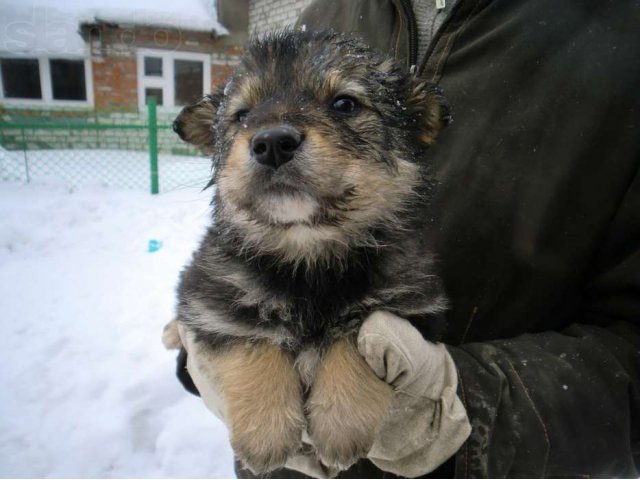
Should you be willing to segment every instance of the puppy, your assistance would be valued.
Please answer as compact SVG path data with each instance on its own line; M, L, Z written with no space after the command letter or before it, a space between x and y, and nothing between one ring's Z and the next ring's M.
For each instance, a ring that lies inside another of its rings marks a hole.
M427 241L429 222L427 208L432 184L427 150L449 118L449 110L437 87L403 72L395 62L372 51L359 40L341 34L282 31L251 42L237 70L223 90L204 97L198 104L184 108L174 123L175 132L213 158L213 223L180 280L177 317L192 337L223 393L233 449L240 460L257 474L283 466L288 456L298 451L305 427L312 438L317 456L325 465L344 469L367 454L391 404L391 388L374 374L358 353L355 338L362 321L374 310L387 310L409 320L427 338L435 340L443 327L442 314L447 304Z

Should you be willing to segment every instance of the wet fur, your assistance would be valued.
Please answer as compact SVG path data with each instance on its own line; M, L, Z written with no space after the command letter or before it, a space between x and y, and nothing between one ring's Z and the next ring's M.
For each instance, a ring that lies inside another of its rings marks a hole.
M390 389L366 368L352 341L365 316L376 310L386 310L408 319L427 339L437 339L443 328L442 315L447 303L435 270L428 240L428 201L432 184L426 150L449 119L448 109L437 87L403 73L395 63L378 55L354 38L338 34L283 31L251 42L243 61L223 92L217 92L184 109L173 126L182 138L213 156L214 222L180 280L178 318L202 343L219 352L235 345L247 354L265 343L278 346L293 360L281 372L263 372L276 386L295 371L301 385L310 392L306 406L311 436L316 435L317 453L325 464L345 468L367 452L391 399ZM305 138L294 159L275 173L252 160L249 145L252 135L261 128L285 123L299 130ZM362 107L356 115L345 116L328 108L340 94L356 98ZM247 405L241 415L258 417L260 393L247 390L232 402ZM255 459L256 455L244 454L239 456L258 473L275 468L278 462ZM237 113L248 110L246 119L238 122Z

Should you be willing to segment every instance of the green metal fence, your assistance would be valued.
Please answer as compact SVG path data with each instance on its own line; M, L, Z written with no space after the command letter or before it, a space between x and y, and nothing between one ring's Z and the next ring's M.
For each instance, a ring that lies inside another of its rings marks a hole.
M159 113L154 102L148 105L146 111L136 112L111 111L31 110L22 108L0 109L0 181L35 182L52 182L64 185L72 189L88 185L99 185L121 188L146 189L155 194L189 186L205 186L211 174L210 161L189 145L184 144L172 130L171 125L176 112Z

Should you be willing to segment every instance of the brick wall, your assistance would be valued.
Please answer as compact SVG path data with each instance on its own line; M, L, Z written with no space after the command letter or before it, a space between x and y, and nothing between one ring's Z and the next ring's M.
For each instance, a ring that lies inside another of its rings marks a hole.
M249 32L252 34L262 34L271 30L287 26L295 22L299 14L307 5L311 3L311 0L249 0Z
M94 90L94 99L96 108L125 107L134 107L137 103L137 61L135 57L131 58L127 57L114 57L92 56L92 63Z

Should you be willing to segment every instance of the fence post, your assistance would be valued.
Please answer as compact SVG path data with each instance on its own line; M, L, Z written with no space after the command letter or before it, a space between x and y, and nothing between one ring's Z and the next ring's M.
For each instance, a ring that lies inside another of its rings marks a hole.
M24 160L26 179L26 183L30 183L30 174L28 161L27 150L27 145L26 140L25 129L21 127L22 145Z
M148 110L148 125L150 165L151 194L159 194L158 155L158 142L157 136L158 132L157 123L157 117L156 100L154 97L150 97L147 104Z

